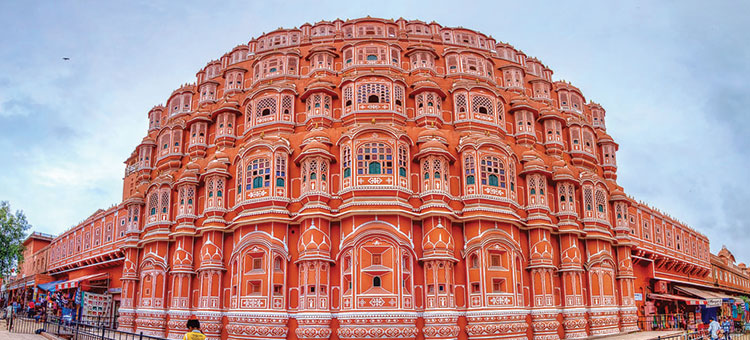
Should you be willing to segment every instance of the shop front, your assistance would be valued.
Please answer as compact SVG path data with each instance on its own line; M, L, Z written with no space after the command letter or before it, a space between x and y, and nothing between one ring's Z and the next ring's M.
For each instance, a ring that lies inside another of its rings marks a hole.
M54 287L54 294L51 299L52 309L52 313L66 320L74 320L92 324L103 324L111 313L109 309L111 308L111 296L108 292L109 286L109 280L108 273L97 273L71 279L59 281Z

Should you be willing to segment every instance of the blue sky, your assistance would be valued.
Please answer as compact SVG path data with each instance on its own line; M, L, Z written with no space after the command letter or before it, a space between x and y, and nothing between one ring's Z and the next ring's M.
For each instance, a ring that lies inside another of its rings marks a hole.
M9 200L14 209L23 209L35 230L58 234L98 210L120 202L125 159L146 133L148 109L165 101L173 89L195 80L195 73L209 61L258 35L280 27L293 27L309 22L367 16L414 19L475 29L508 43L539 59L555 71L553 78L567 80L582 89L586 98L602 104L607 111L608 131L620 145L618 181L630 195L661 209L709 236L713 253L725 243L739 260L750 261L750 226L745 215L745 202L750 196L747 184L750 153L747 148L750 99L746 94L750 77L750 36L747 32L746 14L750 12L750 2L663 1L603 2L580 1L530 2L469 1L416 3L404 1L338 2L327 1L203 2L3 1L0 5L0 18L4 32L0 39L0 200Z

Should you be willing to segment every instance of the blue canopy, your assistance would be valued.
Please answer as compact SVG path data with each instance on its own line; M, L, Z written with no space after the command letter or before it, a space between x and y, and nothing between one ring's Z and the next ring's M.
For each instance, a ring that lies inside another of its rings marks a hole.
M65 280L58 280L60 281L55 281L47 283L41 284L40 284L37 286L38 288L46 291L53 292L55 291L55 286L59 283L65 282Z

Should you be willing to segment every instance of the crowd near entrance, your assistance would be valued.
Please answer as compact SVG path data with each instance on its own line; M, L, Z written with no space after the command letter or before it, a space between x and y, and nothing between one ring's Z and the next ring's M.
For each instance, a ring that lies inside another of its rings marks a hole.
M722 292L689 286L669 283L665 281L655 281L649 294L640 293L635 295L639 306L639 329L644 330L685 330L690 332L707 333L712 320L717 320L725 333L737 333L750 331L750 298L742 295L731 295Z

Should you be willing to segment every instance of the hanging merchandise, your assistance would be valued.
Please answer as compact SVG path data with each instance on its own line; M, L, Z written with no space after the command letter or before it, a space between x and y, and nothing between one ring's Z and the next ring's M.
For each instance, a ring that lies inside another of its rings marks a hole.
M110 307L111 306L112 296L103 294L96 294L87 292L83 294L83 316L88 317L101 317L107 315Z

